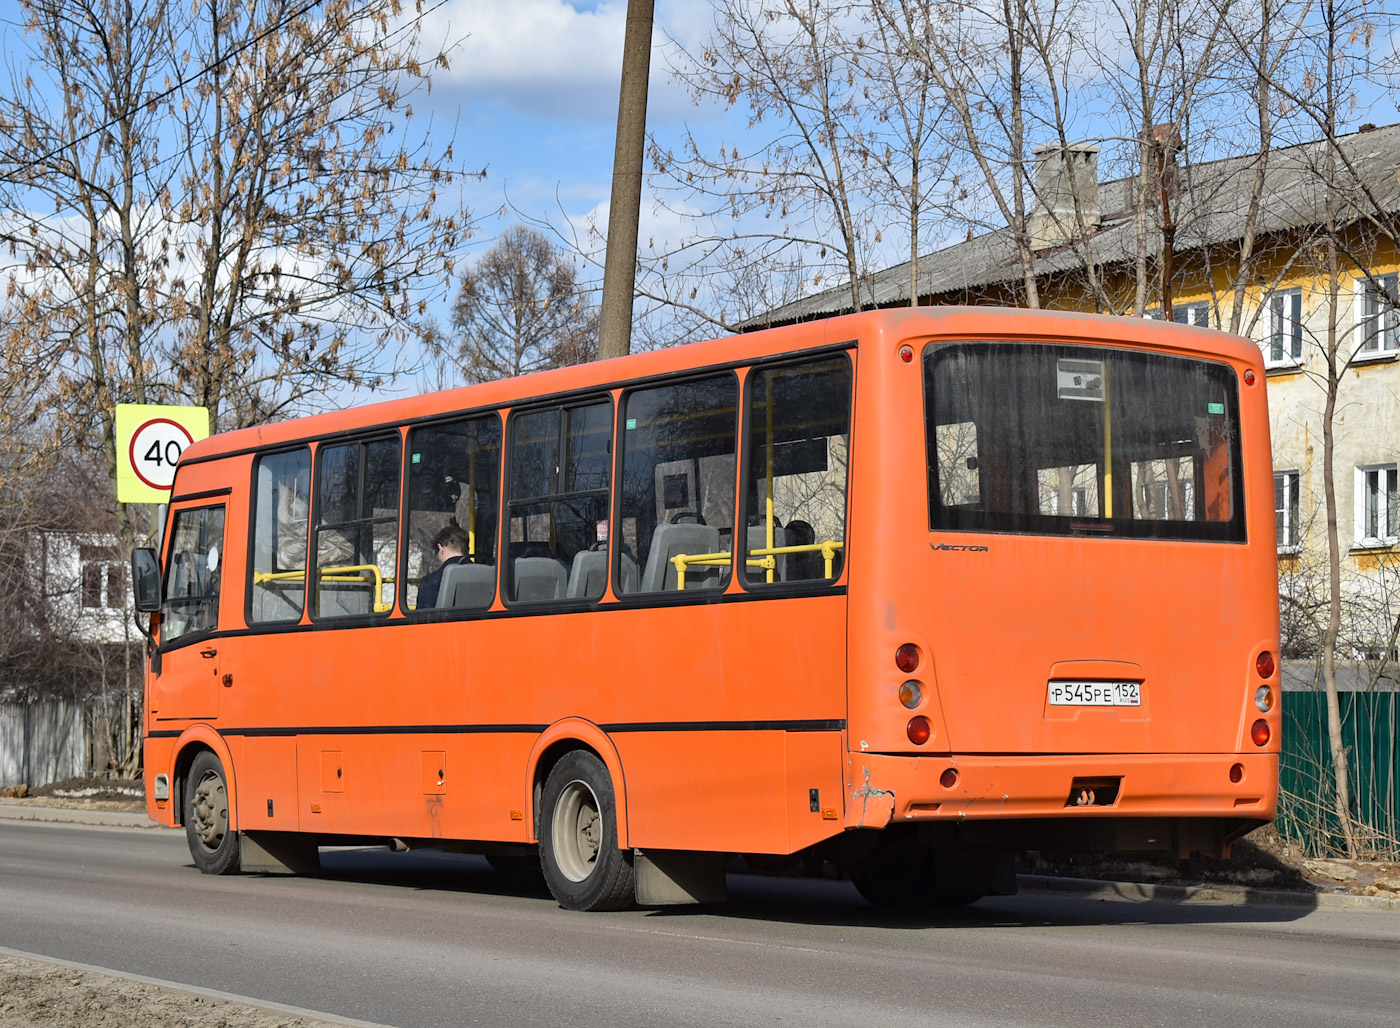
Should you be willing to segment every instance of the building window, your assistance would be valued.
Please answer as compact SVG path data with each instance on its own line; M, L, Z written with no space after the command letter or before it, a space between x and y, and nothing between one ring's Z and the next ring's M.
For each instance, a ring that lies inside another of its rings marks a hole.
M1215 327L1211 324L1210 313L1210 304L1206 302L1179 304L1173 304L1173 320L1177 323L1186 324L1201 327Z
M114 547L79 546L81 585L81 604L84 609L121 609L125 603L126 572L121 552Z
M1356 359L1394 355L1400 351L1400 319L1397 315L1397 274L1391 274L1358 279L1358 333L1360 341L1355 354Z
M1269 333L1264 348L1265 366L1276 367L1294 366L1301 361L1303 350L1302 292L1300 288L1276 292L1269 297Z
M1277 547L1280 552L1296 550L1300 544L1298 517L1299 511L1299 473L1295 471L1275 472L1274 479Z
M1396 543L1400 519L1397 515L1397 468L1395 464L1357 468L1355 482L1356 546L1388 546Z

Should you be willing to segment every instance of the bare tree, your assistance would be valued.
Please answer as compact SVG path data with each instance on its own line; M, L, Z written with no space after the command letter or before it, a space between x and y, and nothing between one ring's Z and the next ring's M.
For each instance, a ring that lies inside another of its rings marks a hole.
M865 2L718 0L713 33L698 54L673 46L673 72L699 103L747 111L750 141L712 148L688 132L678 147L652 145L653 185L666 212L697 226L686 238L658 243L639 291L650 300L683 310L724 329L745 319L734 284L762 278L798 283L798 293L832 281L842 283L853 311L869 302L862 291L881 232L872 203L871 174L883 165L887 175L901 165L900 154L920 153L930 131L928 99L917 95L904 67L883 54ZM916 135L904 145L882 144L876 134L896 135L905 128ZM904 196L916 203L926 194L922 184ZM876 115L881 111L889 118L881 127ZM716 290L715 273L725 280Z
M575 263L542 232L519 224L508 231L465 271L453 311L452 326L461 334L454 353L449 356L467 382L482 382L596 359L598 343L598 311L591 292L579 286Z
M414 136L409 96L447 56L418 54L415 20L401 21L398 0L336 1L310 6L288 0L203 0L191 6L164 0L100 0L77 6L56 0L24 0L27 50L11 69L11 86L0 100L0 183L9 215L0 231L13 259L8 270L6 370L48 369L28 410L50 414L55 431L71 437L97 427L115 477L113 406L119 402L186 402L208 406L216 431L270 417L312 402L329 386L373 384L394 371L395 346L412 338L429 288L447 289L454 252L467 229L463 212L439 205L439 193L453 178L451 146L434 148L427 132ZM119 524L130 542L128 512L118 507Z

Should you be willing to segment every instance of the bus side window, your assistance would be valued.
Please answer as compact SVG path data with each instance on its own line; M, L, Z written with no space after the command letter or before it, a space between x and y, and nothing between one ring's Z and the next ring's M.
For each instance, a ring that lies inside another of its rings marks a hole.
M852 379L850 359L840 355L807 362L756 368L750 376L746 411L747 459L744 501L748 519L744 535L743 582L750 587L796 581L832 582L840 575L844 560L845 528Z
M315 611L317 617L382 614L392 609L396 566L401 441L397 434L391 437L320 447L317 454Z
M408 479L406 507L407 526L404 582L399 592L405 610L452 606L457 609L484 609L490 606L495 593L493 575L484 570L454 573L451 578L471 579L472 588L439 592L432 602L419 604L419 583L440 566L433 542L439 531L453 524L465 530L469 542L462 562L489 569L495 566L499 515L499 487L501 452L501 427L499 415L491 414L414 428L408 435Z
M547 602L565 599L571 566L578 555L606 543L609 517L613 420L610 398L514 414L511 419L509 492L507 505L508 533L504 539L506 559L501 585L509 602ZM602 581L595 576L587 580L592 588L579 591L580 598L598 599L602 594Z
M615 591L619 594L723 588L730 575L735 504L734 499L738 391L735 375L727 373L702 379L631 390L623 399L619 555L614 565Z
M294 622L300 620L305 602L311 461L309 448L303 447L294 451L265 455L258 460L255 476L252 578L248 616L250 623Z

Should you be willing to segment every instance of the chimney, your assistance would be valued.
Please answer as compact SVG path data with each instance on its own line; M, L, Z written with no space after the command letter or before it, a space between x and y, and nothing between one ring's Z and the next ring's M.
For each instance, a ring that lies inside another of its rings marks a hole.
M1097 161L1100 147L1086 143L1072 143L1063 151L1058 143L1042 145L1034 149L1036 192L1039 205L1030 213L1028 225L1032 249L1039 250L1064 245L1078 234L1075 204L1077 196L1080 215L1088 229L1096 228L1102 218L1098 196Z

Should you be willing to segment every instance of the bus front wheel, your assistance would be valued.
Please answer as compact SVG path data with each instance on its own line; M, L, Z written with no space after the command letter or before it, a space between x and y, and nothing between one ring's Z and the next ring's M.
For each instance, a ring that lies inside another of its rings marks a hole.
M586 750L574 750L563 756L548 775L541 797L541 816L539 832L542 867L548 887L560 906L571 910L588 911L621 909L632 905L634 897L632 855L618 847L616 803L610 776L601 759Z
M236 832L230 831L228 795L225 772L220 761L212 752L202 751L193 761L186 782L184 819L188 845L196 867L204 874L227 874L239 870L239 844Z

